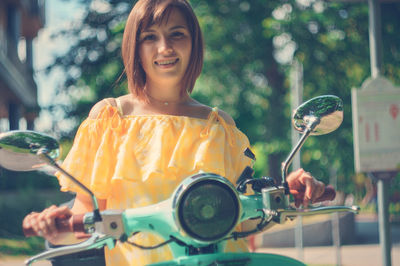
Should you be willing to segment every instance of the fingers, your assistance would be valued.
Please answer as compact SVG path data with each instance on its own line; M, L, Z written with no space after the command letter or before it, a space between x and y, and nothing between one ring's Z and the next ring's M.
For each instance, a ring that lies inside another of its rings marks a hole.
M56 218L61 218L70 217L72 214L69 208L65 206L61 207L58 207L54 205L39 213L33 212L26 216L23 222L23 229L30 229L37 235L45 238L49 240L56 238L59 233L59 231L56 226L56 221L55 223Z
M286 180L289 184L290 186L290 183L296 182L301 176L301 175L305 173L304 169L300 168L295 171L290 173Z
M295 204L296 208L299 208L301 205L303 201L302 198L296 197L295 198Z
M57 207L55 206L51 206L39 214L37 218L37 226L39 230L40 235L46 238L51 237L56 231L56 229L54 225L54 219L52 219L51 211L55 209Z
M306 177L303 177L304 182L305 186L305 190L303 202L303 206L306 207L307 207L310 201L312 201L313 192L315 188L313 180L310 178L312 178L307 172Z
M34 233L39 234L39 228L37 227L36 218L36 217L40 214L36 212L32 212L29 214L24 218L22 226L23 226L24 232L25 234L25 230L33 230Z
M302 169L298 169L290 174L287 179L288 184L291 192L294 197L295 201L295 207L299 207L302 203L305 208L311 203L315 203L318 198L324 193L325 185L321 182L315 179L310 173L305 171Z
M303 175L305 186L306 186L304 198L304 206L308 206L309 203L315 203L318 198L323 194L325 186L323 183L317 180L314 177L313 178L309 172L305 172L304 177Z

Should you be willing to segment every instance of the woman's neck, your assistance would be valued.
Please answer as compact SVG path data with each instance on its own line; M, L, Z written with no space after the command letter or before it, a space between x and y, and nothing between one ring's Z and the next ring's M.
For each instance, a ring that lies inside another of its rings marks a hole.
M166 105L176 104L180 104L188 101L189 97L189 95L186 90L183 94L179 86L168 86L165 84L161 86L151 86L147 84L144 89L144 93L147 99L150 103L160 103Z

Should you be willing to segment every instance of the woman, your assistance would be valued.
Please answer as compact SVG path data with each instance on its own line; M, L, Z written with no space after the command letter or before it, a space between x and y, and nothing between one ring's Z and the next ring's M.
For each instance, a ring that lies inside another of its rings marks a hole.
M250 160L244 156L243 151L250 145L247 137L237 129L233 120L228 114L215 108L211 108L191 98L190 94L201 71L203 60L203 40L197 19L186 0L139 0L132 10L127 21L122 44L122 54L130 93L115 99L105 99L96 104L78 130L72 149L64 162L63 167L92 190L99 200L100 209L124 209L145 206L168 198L175 188L184 178L201 171L216 173L227 178L234 183L244 168L251 164ZM55 244L68 244L80 241L72 234L58 232L54 224L54 218L91 211L91 199L68 180L58 175L62 190L77 192L73 209L53 206L39 213L32 213L25 218L24 226L33 227L34 231ZM106 249L106 260L108 265L140 265L172 259L168 247L161 248L151 251L143 251L125 244L119 244L112 250ZM288 176L289 186L295 189L306 189L306 198L296 200L301 201L306 205L309 200L316 200L322 193L325 186L301 169ZM152 245L164 241L155 236L143 233L134 237L133 241L143 245ZM230 241L227 246L228 251L247 251L244 241Z

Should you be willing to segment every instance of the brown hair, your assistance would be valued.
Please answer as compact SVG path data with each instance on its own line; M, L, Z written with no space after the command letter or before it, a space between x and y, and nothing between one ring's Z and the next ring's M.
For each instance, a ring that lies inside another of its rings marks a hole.
M173 8L177 8L182 13L186 20L191 35L192 47L191 55L187 69L183 79L183 83L182 94L186 90L190 93L193 89L196 80L201 72L203 64L203 40L201 30L196 16L189 3L185 0L139 0L132 9L127 20L122 41L122 56L125 68L125 72L127 77L129 90L135 95L142 97L144 88L146 83L146 75L139 61L138 48L139 38L141 31L155 24L160 23L163 19L168 17Z

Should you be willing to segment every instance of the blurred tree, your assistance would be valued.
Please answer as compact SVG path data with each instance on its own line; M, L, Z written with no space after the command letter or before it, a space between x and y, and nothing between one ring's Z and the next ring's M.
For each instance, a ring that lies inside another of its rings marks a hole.
M304 98L308 99L321 94L335 94L344 100L344 120L342 125L337 131L325 136L310 139L303 150L302 160L304 167L316 176L325 177L325 182L331 171L338 175L340 188L345 189L349 192L353 191L354 187L351 177L354 175L353 156L351 106L351 88L359 88L370 75L368 27L368 3L345 3L338 1L293 1L282 1L280 5L276 7L271 16L264 20L264 25L268 33L274 38L276 45L276 55L294 46L294 57L303 64L304 72ZM384 68L382 73L396 84L400 84L400 42L399 33L394 30L399 28L400 3L381 3L382 20L383 58ZM283 67L289 70L283 62Z
M65 137L71 139L74 135L78 126L87 115L94 103L106 97L114 97L126 93L125 84L118 84L118 80L122 77L123 66L120 54L120 49L125 20L131 8L131 1L125 0L93 1L77 0L83 9L87 11L81 19L74 22L52 36L53 40L59 38L69 41L70 46L66 54L56 55L53 63L46 68L47 73L61 70L64 74L64 78L56 89L56 96L51 104L46 109L52 113L55 121L70 121L68 128L59 128L59 123L53 123L53 131L59 134L61 138Z
M255 1L229 0L191 0L203 30L206 46L204 70L193 93L194 97L207 104L220 107L232 115L240 129L247 134L259 153L263 152L267 155L262 157L262 166L257 166L258 171L276 177L280 177L280 164L290 147L289 71L294 58L302 63L304 70L304 100L323 94L335 94L344 100L345 119L342 126L335 132L327 136L310 138L305 145L302 155L303 166L317 176L327 178L332 170L336 169L341 185L351 184L351 177L354 173L350 92L352 87L359 87L369 74L368 25L368 8L366 3L349 3L315 0ZM81 1L82 6L87 11L84 17L70 28L61 31L55 36L69 39L72 45L65 55L59 55L47 71L60 68L65 71L65 81L58 89L57 98L49 109L71 120L75 126L61 133L65 136L72 137L78 124L86 117L92 105L101 98L121 95L127 91L124 80L117 82L123 70L120 54L120 46L125 20L132 6L132 1L125 0ZM396 83L400 84L399 19L400 4L396 3L383 3L382 8L382 24L384 44L384 75Z
M269 149L267 163L264 168L270 176L280 177L280 164L290 145L287 132L290 124L285 111L285 97L288 88L284 84L285 76L274 56L273 37L265 35L265 29L262 23L264 19L270 15L279 1L247 1L223 0L209 1L192 1L198 15L204 33L206 44L206 53L204 70L197 87L194 96L200 98L211 106L218 106L229 112L237 122L238 127L248 135L253 144L260 141L268 143Z

